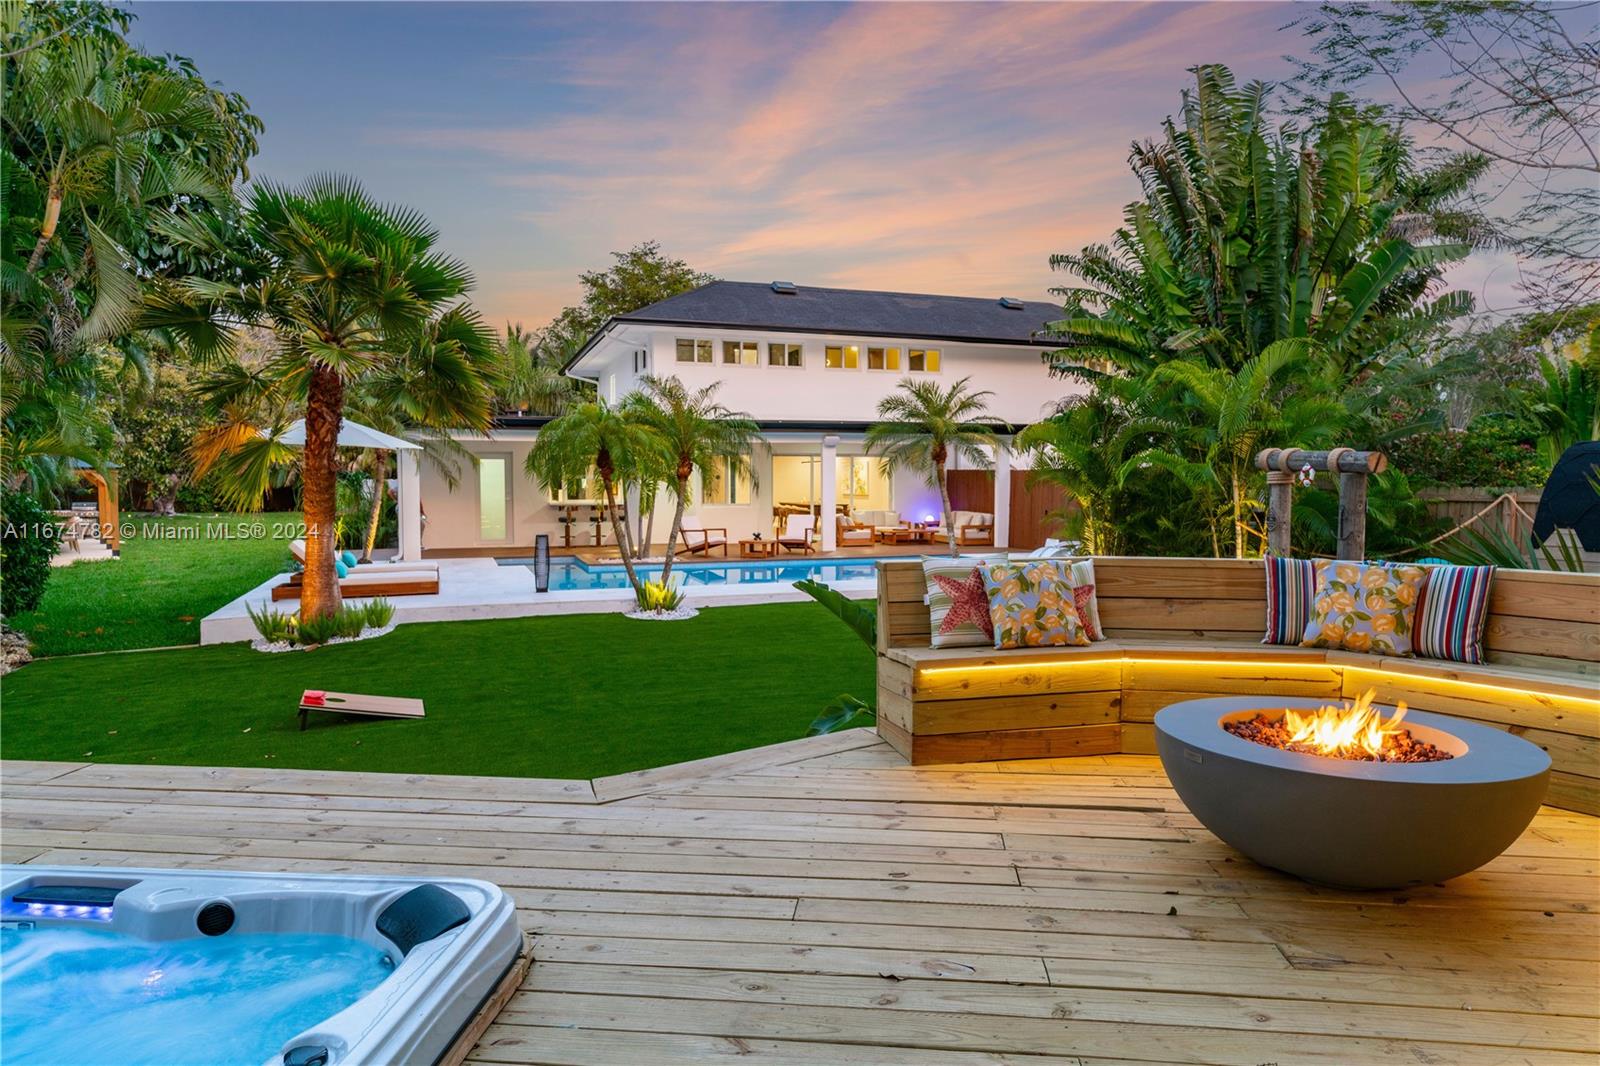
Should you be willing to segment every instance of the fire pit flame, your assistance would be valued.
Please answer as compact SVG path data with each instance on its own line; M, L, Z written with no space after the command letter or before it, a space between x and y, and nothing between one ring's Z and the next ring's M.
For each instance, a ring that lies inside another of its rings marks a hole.
M1326 705L1309 712L1286 708L1280 718L1259 714L1247 720L1227 722L1224 727L1229 733L1260 744L1306 754L1352 760L1394 762L1424 762L1450 759L1453 755L1418 739L1400 724L1406 713L1406 705L1398 702L1393 717L1384 718L1379 708L1372 706L1377 690L1369 689L1352 704Z
M1386 742L1407 733L1398 726L1408 710L1403 702L1397 702L1394 716L1385 720L1373 705L1376 689L1369 689L1351 705L1326 705L1313 712L1303 713L1290 709L1285 710L1285 725L1289 733L1288 744L1302 746L1315 754L1347 758L1379 758L1384 755Z

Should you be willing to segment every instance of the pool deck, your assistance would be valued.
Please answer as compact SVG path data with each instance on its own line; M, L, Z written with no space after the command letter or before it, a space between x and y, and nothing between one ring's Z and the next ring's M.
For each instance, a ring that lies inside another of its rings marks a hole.
M538 594L531 569L522 565L500 565L493 557L428 559L440 567L440 593L389 597L397 624L621 611L632 607L633 595L626 589L555 590ZM246 607L294 611L297 601L271 602L270 589L288 579L286 574L278 574L201 619L200 640L201 645L252 640L258 635ZM808 598L785 581L770 584L692 585L690 606L703 607L798 601ZM772 560L739 559L736 555L725 560L720 556L679 560L692 565L708 562L756 566L819 561L817 556L793 556ZM876 593L876 580L834 582L834 587L847 594L869 597ZM852 556L853 561L864 561L865 556Z
M1124 756L910 768L869 730L855 730L677 766L591 781L14 762L0 764L6 862L466 876L491 879L513 892L538 959L523 986L469 1057L477 1063L680 1064L725 1061L798 1064L1117 1066L1132 1063L1279 1064L1589 1064L1600 1047L1600 819L1547 808L1505 857L1449 883L1400 893L1354 893L1314 887L1252 865L1209 835L1183 810L1153 757Z

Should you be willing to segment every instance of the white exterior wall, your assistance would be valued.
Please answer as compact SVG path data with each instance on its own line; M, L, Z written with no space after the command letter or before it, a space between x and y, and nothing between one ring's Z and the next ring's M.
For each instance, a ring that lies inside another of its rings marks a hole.
M634 382L634 351L647 347L649 372L661 377L676 376L693 389L720 381L719 401L758 420L869 422L876 419L878 402L906 378L933 379L946 384L970 375L974 388L994 393L987 403L991 415L1014 424L1029 424L1045 416L1056 401L1082 388L1076 384L1050 378L1035 348L961 345L947 342L837 335L764 333L683 327L658 330L624 329L604 346L605 355L591 354L581 372L598 375L602 394L608 397L614 384L620 398ZM675 342L680 338L713 341L713 363L677 363ZM848 343L861 349L861 369L828 369L824 364L825 346ZM760 363L754 367L721 362L724 340L756 341ZM768 366L768 343L802 343L805 363L799 368ZM938 373L914 373L906 370L907 352L911 347L940 349L942 367ZM901 371L866 370L866 347L899 347Z
M877 403L907 378L930 379L946 384L971 375L973 387L994 393L987 404L990 415L1013 424L1028 424L1046 416L1055 403L1083 387L1049 377L1035 348L953 344L947 342L835 335L627 326L618 329L578 368L610 403L635 390L642 375L677 376L692 390L719 381L718 401L759 421L870 423L877 418ZM506 541L484 542L479 535L476 468L463 461L459 483L453 491L431 463L421 462L424 550L498 549L509 555L532 547L536 534L549 534L553 548L562 546L562 526L543 489L523 471L536 431L505 429L488 438L463 439L461 443L474 454L507 454L512 484ZM822 432L774 433L752 459L757 481L748 504L705 505L697 485L687 511L709 528L726 528L730 541L773 530L774 491L771 460L772 455L821 456ZM917 475L901 470L891 478L892 507L906 520L920 521L940 514L939 494ZM830 344L854 344L862 351L860 369L827 369L823 349ZM750 340L758 343L758 366L722 363L723 340ZM712 363L678 363L675 342L679 338L713 341ZM768 343L803 344L804 364L800 369L767 365ZM867 347L899 347L902 369L896 372L865 369ZM936 373L910 373L906 366L909 348L939 348L942 368ZM662 493L652 531L654 542L664 543L671 519L672 499ZM866 455L859 433L838 433L840 457ZM574 546L593 545L591 523L574 527Z

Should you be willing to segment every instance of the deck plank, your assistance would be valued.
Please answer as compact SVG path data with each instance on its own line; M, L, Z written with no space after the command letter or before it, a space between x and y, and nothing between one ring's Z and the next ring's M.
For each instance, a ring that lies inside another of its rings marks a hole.
M1353 893L1313 887L1252 865L1197 825L1149 756L1116 756L910 768L870 734L859 732L591 782L86 764L0 763L0 811L7 862L479 876L508 889L539 961L468 1059L478 1063L758 1063L962 1066L1011 1062L1119 1066L1135 1063L1580 1063L1600 1050L1600 819L1545 808L1509 853L1474 874L1401 893Z

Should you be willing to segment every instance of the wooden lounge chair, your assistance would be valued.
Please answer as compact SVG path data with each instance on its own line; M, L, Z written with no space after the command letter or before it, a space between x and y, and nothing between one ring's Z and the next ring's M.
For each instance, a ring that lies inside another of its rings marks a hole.
M437 594L440 590L440 579L437 571L411 571L397 570L392 573L383 573L388 568L381 566L340 579L338 584L341 597L346 599ZM291 574L287 582L274 586L271 590L271 599L276 601L300 598L303 585L303 573Z
M431 573L437 576L439 569L437 561L396 561L387 562L359 563L353 567L348 567L348 576L354 576L359 574L376 573L391 575L401 573ZM290 541L289 551L303 567L305 561L305 542L302 538Z
M780 545L788 551L801 551L809 554L814 551L812 540L814 532L814 519L810 513L786 515L784 533L777 538Z
M702 525L700 519L686 515L682 520L680 531L682 538L682 544L677 550L677 554L688 553L709 553L710 549L720 547L724 556L728 555L728 532L726 528L718 527L707 528Z
M309 712L314 710L368 717L391 718L423 718L425 714L423 701L411 698L306 690L302 695L299 707L300 731L306 730Z
M977 545L990 545L994 544L993 515L988 513L964 511L955 511L952 516L956 534L955 543L962 546ZM941 525L932 532L933 541L941 543L949 543L951 538L941 519Z
M843 514L837 516L837 529L838 547L863 546L869 547L874 543L875 530L873 525L857 521Z

